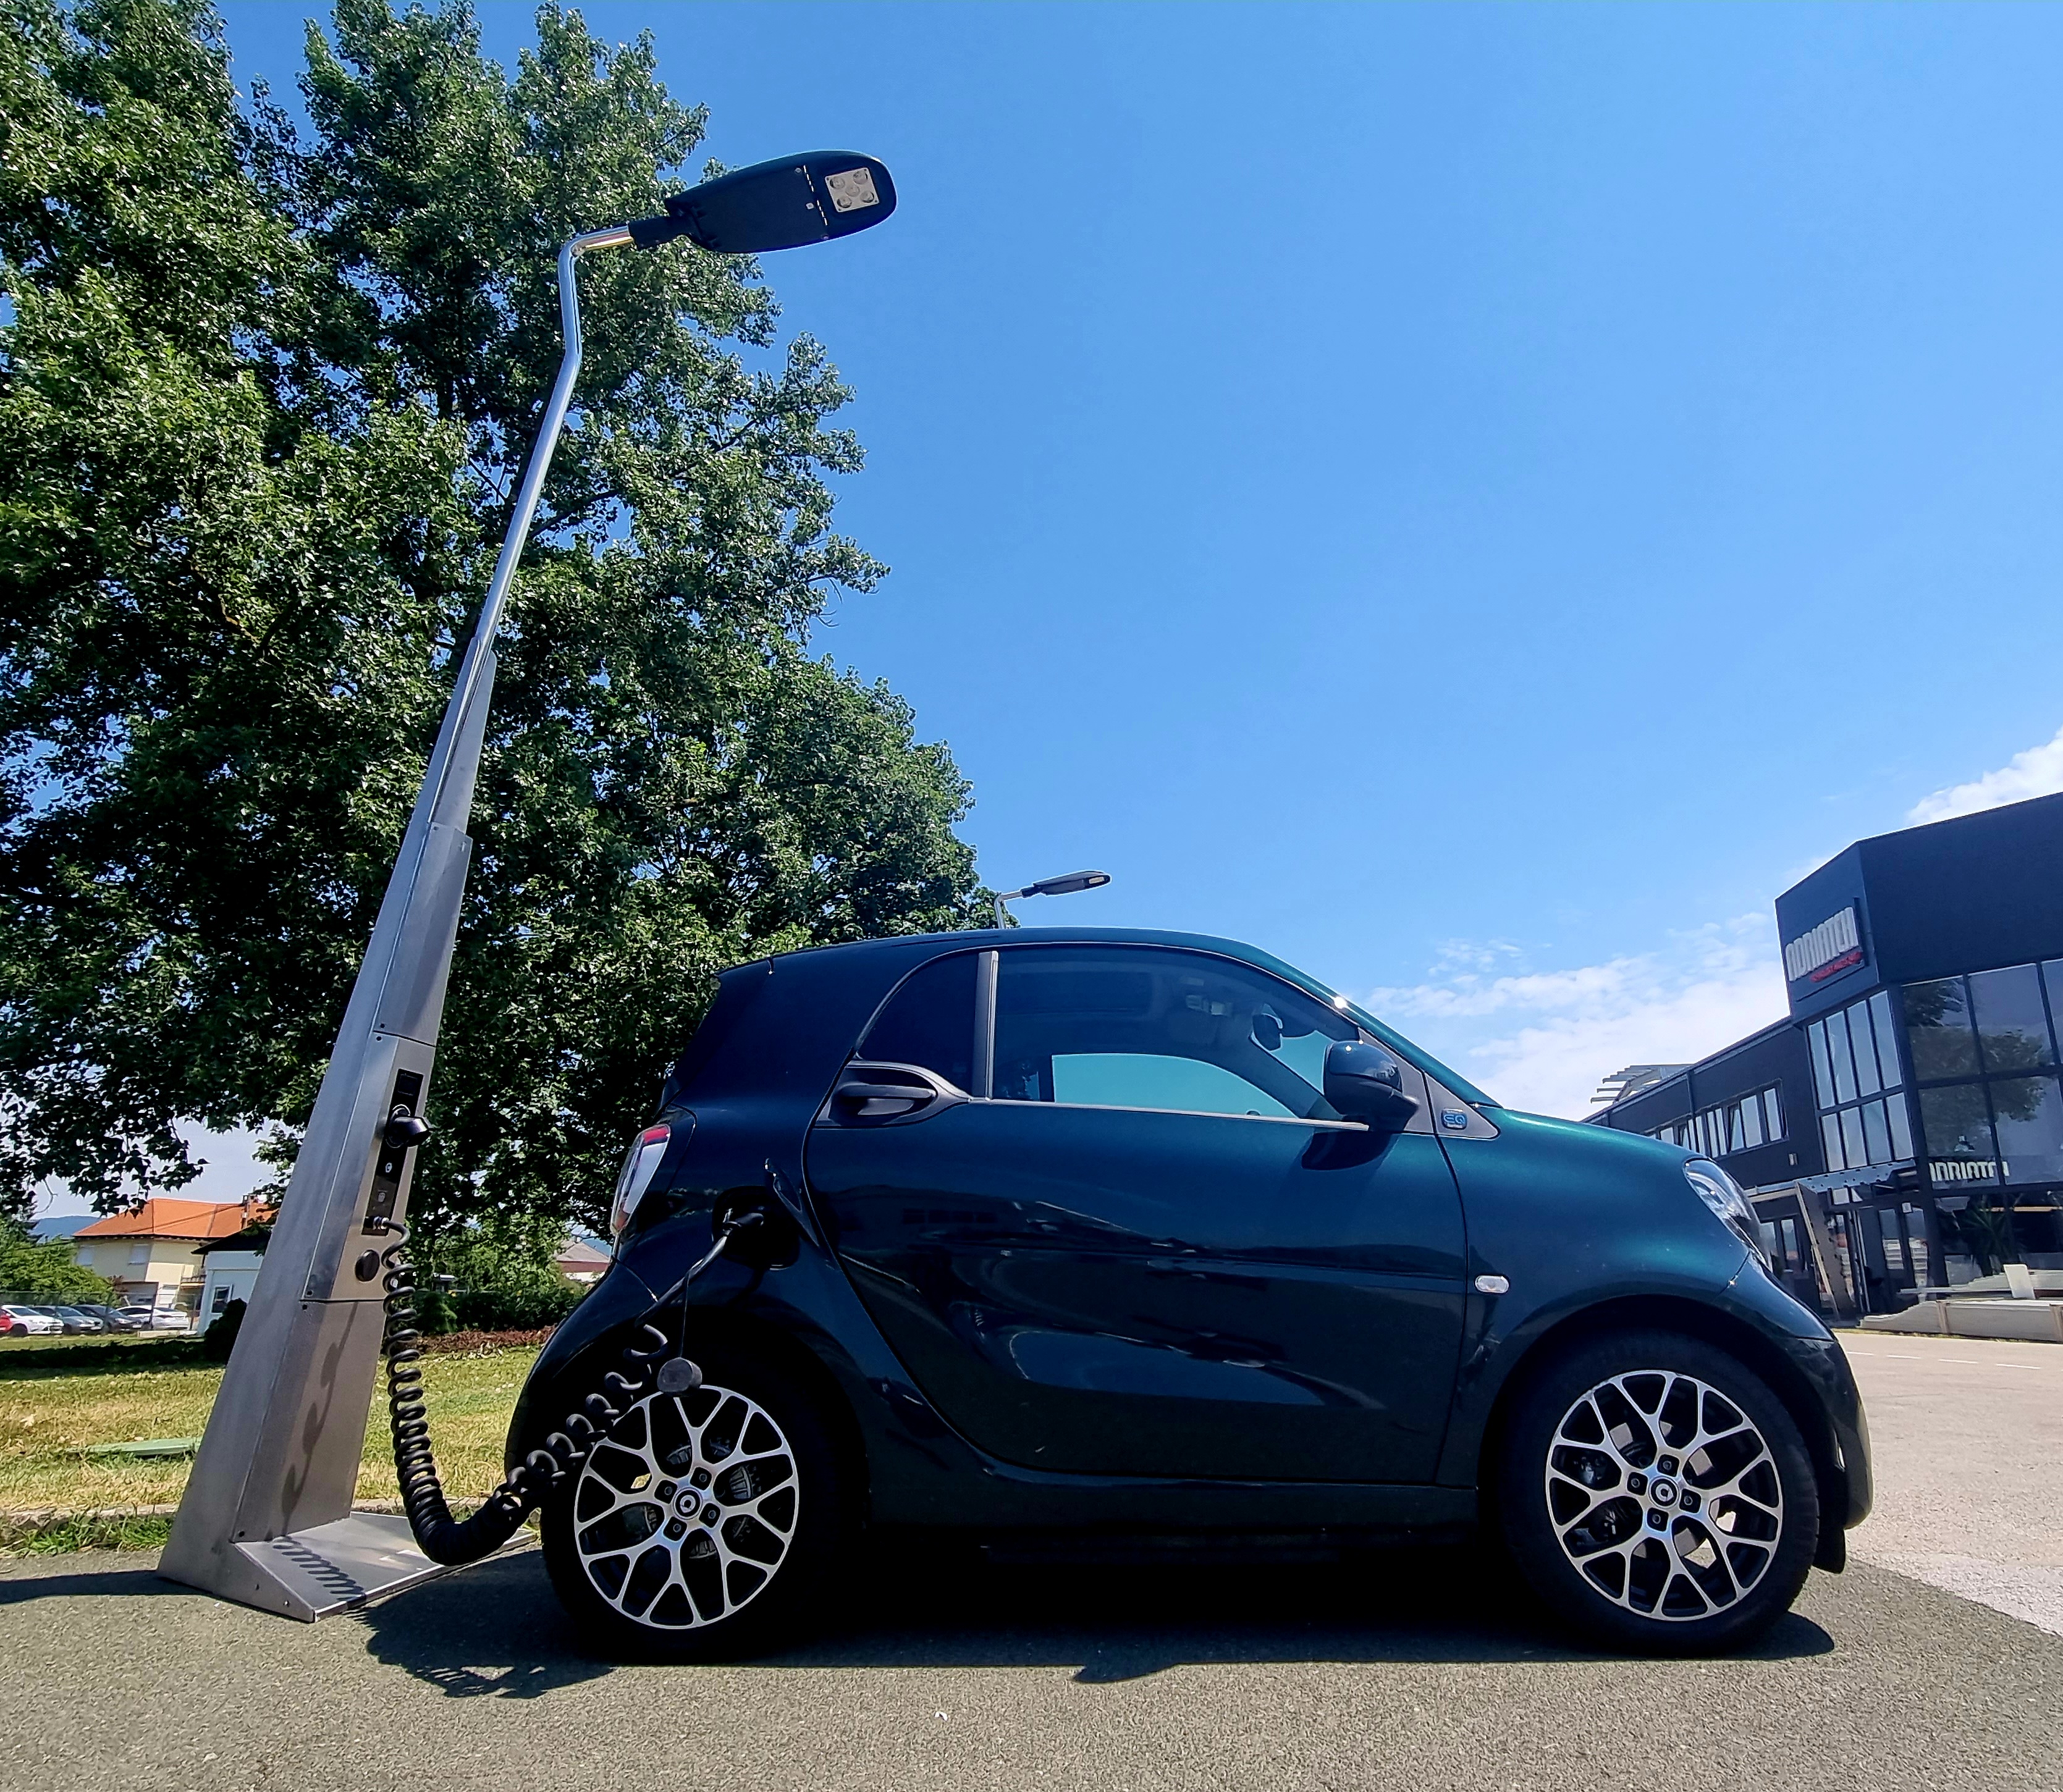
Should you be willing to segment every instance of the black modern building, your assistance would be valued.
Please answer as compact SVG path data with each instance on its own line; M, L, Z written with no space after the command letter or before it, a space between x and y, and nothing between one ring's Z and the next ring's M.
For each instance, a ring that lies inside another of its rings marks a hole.
M1789 1018L1692 1065L1643 1067L1594 1122L1667 1139L1715 1157L1753 1195L1771 1247L1796 1292L1837 1315L1896 1309L1922 1288L1956 1286L2019 1260L2035 1268L2063 1268L2063 796L2057 794L1858 842L1779 897L1775 904L1789 1000Z

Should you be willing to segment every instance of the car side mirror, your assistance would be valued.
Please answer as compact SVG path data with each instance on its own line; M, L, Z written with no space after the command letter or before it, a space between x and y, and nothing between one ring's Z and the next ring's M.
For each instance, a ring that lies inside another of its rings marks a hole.
M1323 1093L1327 1102L1346 1119L1361 1122L1381 1132L1401 1132L1416 1113L1419 1104L1404 1091L1402 1067L1385 1048L1356 1040L1337 1041L1329 1047L1325 1062Z

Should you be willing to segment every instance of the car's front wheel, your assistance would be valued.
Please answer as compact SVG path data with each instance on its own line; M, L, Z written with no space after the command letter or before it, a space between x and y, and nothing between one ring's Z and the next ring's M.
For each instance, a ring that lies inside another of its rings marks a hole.
M1703 1653L1741 1645L1787 1612L1801 1588L1816 1551L1820 1517L1815 1470L1795 1420L1767 1384L1733 1356L1695 1339L1644 1331L1595 1340L1558 1360L1523 1389L1506 1433L1496 1499L1505 1541L1530 1585L1560 1617L1602 1641L1652 1653Z
M616 1658L736 1659L774 1647L802 1628L843 1564L855 1525L853 1496L818 1402L778 1368L738 1352L696 1350L704 1383L682 1394L650 1393L631 1404L541 1515L546 1566L561 1601L598 1650Z

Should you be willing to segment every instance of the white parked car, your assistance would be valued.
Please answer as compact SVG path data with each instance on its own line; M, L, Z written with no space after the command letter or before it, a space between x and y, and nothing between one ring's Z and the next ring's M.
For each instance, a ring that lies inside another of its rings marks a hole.
M191 1329L191 1320L187 1314L177 1308L156 1308L139 1305L131 1305L119 1309L120 1316L145 1329L184 1332Z
M35 1335L60 1334L66 1329L62 1321L24 1306L0 1304L0 1320L5 1320L0 1328L6 1336L17 1337Z

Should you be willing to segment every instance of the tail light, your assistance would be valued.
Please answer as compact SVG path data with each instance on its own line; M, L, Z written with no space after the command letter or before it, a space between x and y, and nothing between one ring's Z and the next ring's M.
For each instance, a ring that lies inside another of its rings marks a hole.
M671 1138L671 1127L665 1123L646 1128L632 1143L617 1178L610 1219L611 1239L620 1237L656 1174Z

